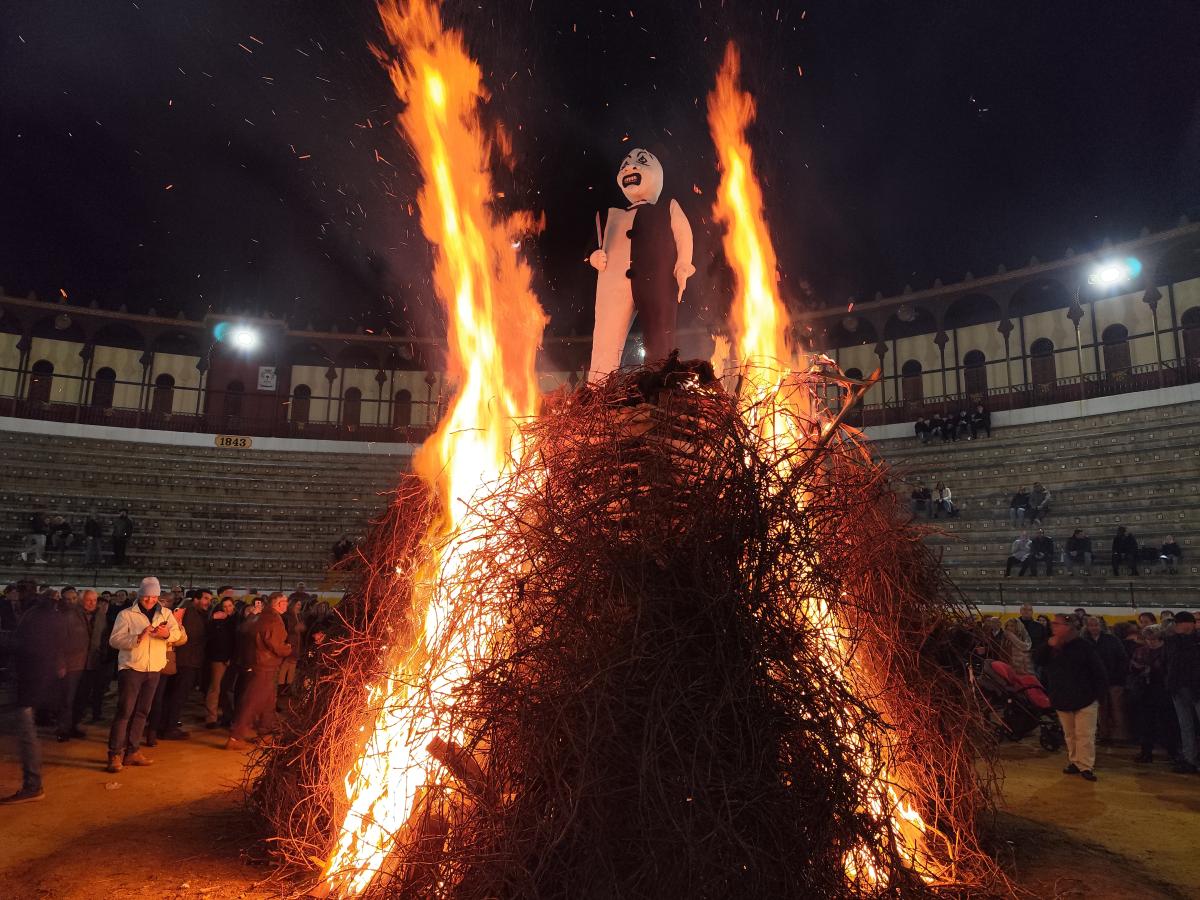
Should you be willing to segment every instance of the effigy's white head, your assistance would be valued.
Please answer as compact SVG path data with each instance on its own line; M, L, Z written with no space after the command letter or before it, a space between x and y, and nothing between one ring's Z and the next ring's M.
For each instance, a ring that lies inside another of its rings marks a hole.
M635 148L622 161L617 176L617 183L630 204L645 202L656 203L663 189L663 169L661 163L654 154L645 149Z

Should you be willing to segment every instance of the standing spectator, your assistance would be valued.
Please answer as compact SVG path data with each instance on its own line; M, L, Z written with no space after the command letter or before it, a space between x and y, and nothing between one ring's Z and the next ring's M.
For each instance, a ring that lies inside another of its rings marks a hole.
M291 649L291 653L282 663L279 670L278 686L281 694L287 694L294 679L301 649L305 625L302 617L303 603L294 593L289 599L287 610L283 617L287 635L286 640Z
M1031 653L1032 641L1022 622L1014 617L1003 624L1003 641L1004 657L1018 674L1033 674L1033 667Z
M205 729L215 729L221 716L222 684L235 652L237 620L235 616L236 604L231 596L222 596L208 623L206 633L206 656L209 680L205 698ZM232 720L232 709L226 709L225 718Z
M1083 529L1077 528L1073 532L1071 537L1066 541L1065 550L1065 562L1085 565L1090 567L1092 563L1092 542Z
M914 425L914 433L918 440L923 444L928 444L931 436L931 426L926 420L924 416L921 416Z
M92 603L92 612L89 616L76 601L76 591L72 588L64 588L59 605L63 643L63 674L59 684L59 705L57 719L57 740L64 743L72 738L83 738L87 735L79 729L75 715L78 689L90 655L93 631L95 626L95 602Z
M1031 542L1031 553L1022 567L1021 574L1025 574L1025 565L1031 566L1032 572L1036 578L1038 563L1044 563L1046 576L1053 576L1054 543L1052 539L1046 535L1043 529L1039 529L1037 534Z
M1176 574L1178 565L1182 555L1182 550L1172 535L1168 535L1160 548L1159 557L1160 569L1170 574Z
M1178 722L1182 759L1172 770L1181 774L1195 774L1197 770L1196 722L1200 714L1200 636L1196 632L1195 616L1185 610L1174 615L1174 632L1165 639L1166 687L1171 696Z
M1137 568L1138 544L1132 533L1128 532L1125 526L1119 526L1112 542L1112 570L1114 577L1119 575L1119 566L1122 561L1127 562L1131 571L1131 575L1137 576L1139 573Z
M1049 513L1050 509L1051 493L1039 482L1035 482L1030 495L1030 503L1026 513L1026 519L1040 526Z
M119 694L118 705L109 735L108 752L108 772L119 772L123 765L146 766L152 763L139 750L143 732L161 672L166 664L168 642L182 638L179 626L174 617L160 603L161 586L157 578L149 576L142 579L136 602L118 614L110 639L110 645L118 651L118 674Z
M176 649L176 673L164 702L161 739L176 740L189 738L189 734L179 726L186 701L198 683L205 662L207 649L207 629L212 598L212 591L200 588L190 603L184 607L182 615L182 627L187 636L187 641Z
M74 534L70 524L63 516L59 515L53 518L50 525L49 538L51 550L59 555L59 564L63 564L63 555L74 545Z
M107 604L100 601L95 590L87 589L80 594L79 607L88 636L88 649L84 667L76 694L72 715L72 731L77 732L85 710L91 708L90 723L100 721L104 696L108 682L107 641L106 624Z
M1021 486L1016 491L1010 501L1009 514L1009 519L1011 523L1023 522L1025 518L1025 514L1030 502L1030 497L1029 493L1025 487Z
M24 547L19 556L22 562L29 562L28 558L31 552L34 556L33 563L38 564L47 564L45 557L45 551L49 526L45 513L39 509L31 515L29 530L27 534Z
M970 417L971 433L972 438L978 437L980 432L985 432L990 439L991 434L991 425L990 412L986 410L983 404L979 402L976 406Z
M1026 531L1022 531L1013 542L1010 549L1010 554L1007 560L1005 570L1005 577L1010 577L1013 564L1019 565L1019 575L1024 575L1027 568L1027 562L1032 552L1032 543Z
M134 532L135 528L134 521L129 517L128 510L122 509L117 517L113 522L112 532L113 564L123 566L126 562L126 554L128 543Z
M1134 761L1140 763L1152 763L1155 746L1162 746L1171 758L1178 755L1178 731L1174 707L1166 687L1166 663L1162 629L1155 624L1142 628L1142 641L1130 660L1130 674L1127 683L1127 696L1133 720L1135 734L1141 748Z
M94 510L89 510L83 526L84 542L84 566L98 566L101 561L101 551L103 535L103 527Z
M305 608L317 598L307 591L305 582L298 582L295 590L287 597L289 604L299 600Z
M1025 603L1020 608L1019 619L1029 636L1031 643L1031 651L1035 651L1047 642L1049 635L1048 627L1041 620L1045 617L1034 618L1032 605Z
M1084 638L1094 646L1105 670L1107 681L1107 689L1100 699L1098 734L1101 743L1127 740L1124 700L1124 688L1128 675L1128 656L1120 639L1105 630L1100 619L1095 616L1087 616Z
M267 606L254 621L251 630L253 637L253 659L245 674L248 682L238 701L227 749L245 749L251 727L260 732L273 731L275 720L276 690L280 665L292 654L292 647L286 642L287 635L282 615L287 609L287 596L280 591L269 595Z
M333 545L332 552L334 563L339 562L351 553L355 545L350 535L344 534L340 540Z
M0 600L0 685L4 684L10 674L11 647L13 643L12 638L22 614L22 607L19 590L16 584L8 584L5 588L3 596Z
M42 800L45 796L42 781L42 756L35 723L35 709L52 702L56 693L57 682L64 674L62 617L56 609L52 594L46 594L22 617L16 628L14 647L15 654L17 729L23 776L22 788L1 800L4 805Z
M1100 699L1107 692L1107 676L1102 662L1091 644L1080 639L1074 619L1059 613L1052 621L1052 635L1046 644L1033 653L1033 660L1045 672L1049 695L1063 728L1069 761L1063 772L1070 775L1078 774L1088 781L1096 781L1098 777L1094 774L1096 726Z

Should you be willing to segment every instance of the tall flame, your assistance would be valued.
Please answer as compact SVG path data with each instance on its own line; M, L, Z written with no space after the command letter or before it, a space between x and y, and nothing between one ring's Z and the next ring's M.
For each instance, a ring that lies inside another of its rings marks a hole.
M754 99L740 88L740 58L736 46L729 44L714 88L708 99L708 121L721 166L721 178L714 206L714 220L725 225L724 248L735 277L736 290L730 313L730 340L742 372L742 390L750 395L744 407L753 418L748 424L773 443L781 467L789 466L797 444L809 439L801 423L818 419L796 350L789 342L789 317L777 291L776 258L765 216L762 193L754 173L753 155L744 133L755 117ZM933 864L924 848L926 825L887 765L884 751L857 737L851 744L866 785L860 802L875 818L891 820L890 839L898 855L930 881ZM844 625L820 598L806 598L804 615L822 642L822 660L831 673L841 673L860 697L873 696L868 680L850 650ZM881 855L864 846L849 850L844 863L848 882L869 886L887 884L888 874L875 864ZM763 400L773 412L762 414Z
M488 206L494 195L488 168L493 148L479 121L479 106L487 97L478 65L468 55L461 34L443 29L438 5L428 0L380 0L378 7L387 37L402 59L387 63L394 89L406 106L398 121L417 158L424 183L418 198L423 231L435 250L434 285L448 312L449 380L458 386L443 422L414 458L414 471L434 489L441 513L426 541L441 551L419 582L413 606L423 625L412 647L404 648L388 676L370 689L369 706L378 711L364 749L346 780L348 810L324 872L326 889L341 896L359 895L394 862L389 859L426 786L441 778L441 767L425 748L423 739L438 723L426 696L410 696L411 685L443 637L450 598L441 586L453 584L459 563L471 545L471 501L481 488L499 479L520 449L516 444L519 422L538 413L540 397L534 362L546 319L531 289L531 271L518 257L508 236L513 222L498 220ZM432 695L448 697L461 670L453 659L433 676Z

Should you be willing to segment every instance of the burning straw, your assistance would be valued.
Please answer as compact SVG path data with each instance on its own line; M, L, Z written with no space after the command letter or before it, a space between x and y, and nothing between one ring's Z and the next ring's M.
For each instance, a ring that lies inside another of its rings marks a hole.
M476 498L471 549L440 585L449 618L396 713L434 760L408 819L364 895L375 897L505 898L978 896L1003 880L976 843L976 822L990 804L987 738L969 688L957 673L938 664L942 628L966 613L917 531L905 524L885 477L849 432L816 415L794 423L806 437L782 451L748 427L776 398L737 401L701 366L679 372L673 362L666 370L625 373L558 401L522 429L524 453L488 498ZM423 539L433 512L424 489L406 482L363 552L370 569L342 608L344 626L305 675L313 700L295 711L277 745L259 755L251 800L271 827L280 861L295 868L325 867L347 807L345 783L386 695L368 692L415 640L414 582L434 551Z

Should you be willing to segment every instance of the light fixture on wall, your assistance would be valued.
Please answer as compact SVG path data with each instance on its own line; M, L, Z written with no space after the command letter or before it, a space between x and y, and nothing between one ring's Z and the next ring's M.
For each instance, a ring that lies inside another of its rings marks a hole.
M1140 261L1134 257L1125 258L1108 260L1099 263L1088 273L1088 283L1103 288L1111 288L1130 283L1141 273L1142 265Z

